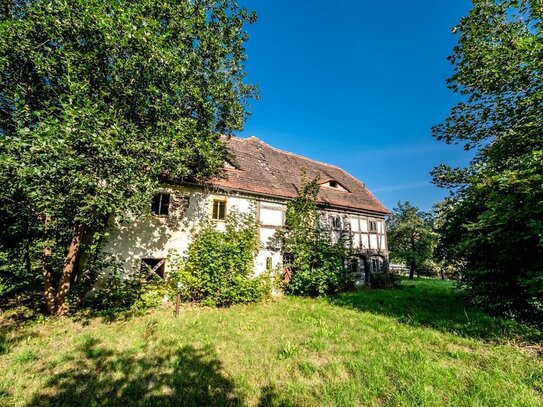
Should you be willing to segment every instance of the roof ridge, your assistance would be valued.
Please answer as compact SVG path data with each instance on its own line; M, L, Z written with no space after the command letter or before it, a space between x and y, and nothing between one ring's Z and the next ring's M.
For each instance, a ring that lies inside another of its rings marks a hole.
M281 153L290 155L296 157L301 158L314 163L323 165L334 168L342 172L355 181L362 185L362 186L369 194L373 200L379 203L381 203L369 189L364 182L355 177L349 172L342 168L336 165L323 162L316 160L294 153L282 150L272 146L255 136L251 136L245 139L241 138L239 139L243 140L247 140L252 139L264 145L273 150Z
M323 165L337 169L346 172L342 168L336 165L316 160L302 155L287 151L277 148L272 146L255 136L251 136L247 138L241 140L248 140L252 139L258 142L275 151L295 157L299 158L318 164Z
M241 172L229 172L226 180L217 180L217 184L236 190L242 190L291 198L296 195L296 175L292 172L297 168L305 168L312 173L319 174L319 178L333 176L351 194L330 194L328 189L323 189L319 199L321 203L366 211L373 211L377 213L385 214L389 212L376 197L369 190L365 184L350 173L337 165L326 163L298 154L282 150L269 144L255 136L245 136L223 135L222 137L233 157L239 160Z

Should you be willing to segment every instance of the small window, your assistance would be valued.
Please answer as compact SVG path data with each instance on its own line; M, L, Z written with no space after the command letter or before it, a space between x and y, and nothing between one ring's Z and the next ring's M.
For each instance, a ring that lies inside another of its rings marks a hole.
M226 201L222 200L214 200L213 202L213 206L212 219L220 221L224 221L226 217Z
M337 188L338 186L338 185L337 181L329 181L329 186L333 188Z
M377 222L375 221L371 221L370 220L369 225L370 232L377 232Z
M382 271L382 259L378 258L372 258L372 268L374 273L381 273Z
M290 253L283 253L283 265L286 266L290 266L293 264L294 260L294 256Z
M147 278L149 280L155 279L157 277L164 279L165 275L165 260L167 259L161 258L142 258L140 270Z
M154 196L152 202L152 211L155 215L166 216L169 214L170 194L164 193L159 193Z
M338 216L333 216L330 218L331 222L331 226L333 230L340 230L341 228L341 218Z

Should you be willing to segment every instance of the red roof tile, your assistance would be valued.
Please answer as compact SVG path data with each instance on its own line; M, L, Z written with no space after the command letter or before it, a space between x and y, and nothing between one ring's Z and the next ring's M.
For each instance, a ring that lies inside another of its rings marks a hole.
M306 170L308 180L317 178L321 184L332 180L338 183L348 191L327 187L321 187L318 197L318 203L339 207L387 214L388 210L374 197L364 184L337 166L324 163L274 148L255 137L250 137L246 139L230 136L223 139L232 158L231 164L237 168L225 168L226 178L213 180L213 185L221 188L275 196L283 198L292 198L297 195L300 186L302 169Z

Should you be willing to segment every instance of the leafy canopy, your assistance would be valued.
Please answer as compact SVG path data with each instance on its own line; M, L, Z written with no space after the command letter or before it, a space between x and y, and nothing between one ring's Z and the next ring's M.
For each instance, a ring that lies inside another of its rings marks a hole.
M410 268L410 278L413 278L413 273L424 267L428 262L433 260L434 252L437 240L437 236L433 229L431 216L415 207L408 202L398 202L387 222L387 232L390 254L393 260L405 262Z
M41 253L48 250L46 267L53 269L55 282L71 260L68 248L81 241L86 250L95 250L101 239L107 219L145 212L154 189L160 180L179 180L209 177L218 173L223 164L225 151L218 134L241 129L246 115L247 99L254 95L255 87L244 83L245 40L244 24L255 21L255 16L230 0L166 1L141 0L133 1L72 0L68 1L5 1L0 1L0 182L5 186L0 193L0 216L7 221L0 237L0 250L9 252L9 261L17 264L19 243L30 241L30 267L34 274L41 265Z
M467 168L451 168L443 164L434 170L435 183L453 190L441 227L440 251L447 259L463 264L463 280L475 302L498 311L527 316L543 315L543 140L543 81L541 75L543 64L543 6L539 0L473 1L473 8L454 30L459 35L458 42L450 59L455 72L448 82L451 89L461 95L462 101L452 109L450 116L433 130L435 137L448 143L463 143L466 149L475 149L475 157Z

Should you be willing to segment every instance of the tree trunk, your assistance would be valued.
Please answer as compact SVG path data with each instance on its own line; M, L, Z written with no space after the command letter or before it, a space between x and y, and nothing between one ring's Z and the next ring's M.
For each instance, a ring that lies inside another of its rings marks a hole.
M52 253L52 249L47 245L44 249L43 256L42 265L44 280L44 297L47 310L48 314L55 314L57 309L56 304L56 299L55 290L53 286L53 278L52 267L50 261Z
M65 300L70 288L71 281L73 272L75 268L75 265L81 242L81 238L83 233L83 228L79 225L75 225L73 232L73 236L66 256L64 262L61 278L57 292L56 301L57 308L56 313L59 315L64 315L68 310Z
M30 239L27 239L25 245L24 259L26 271L28 275L31 275L32 271L30 252L31 243Z
M413 229L410 236L412 256L414 256L415 251L416 249L416 245L415 230ZM410 262L410 271L409 278L411 281L414 277L414 274L416 270L416 264L414 259L413 258ZM417 275L418 277L418 272Z

